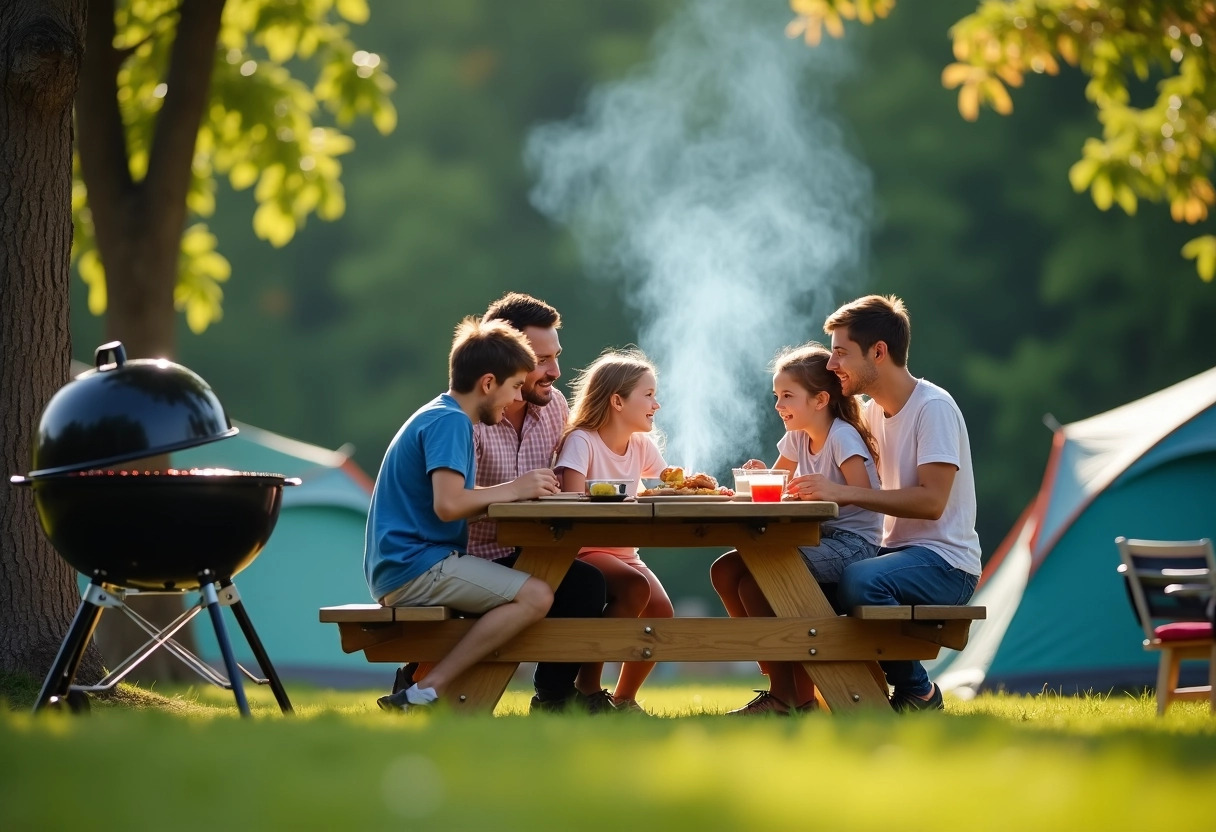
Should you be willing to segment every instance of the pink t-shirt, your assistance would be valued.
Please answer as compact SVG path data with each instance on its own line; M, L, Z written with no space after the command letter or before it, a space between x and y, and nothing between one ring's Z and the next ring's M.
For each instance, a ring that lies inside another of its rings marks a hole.
M616 454L606 446L598 432L576 429L569 434L558 454L555 469L559 476L564 468L583 474L588 479L620 479L629 480L628 492L630 496L637 496L641 477L657 477L666 466L661 453L646 433L633 433L624 455ZM595 551L605 551L627 560L637 559L637 549L631 548L596 547Z

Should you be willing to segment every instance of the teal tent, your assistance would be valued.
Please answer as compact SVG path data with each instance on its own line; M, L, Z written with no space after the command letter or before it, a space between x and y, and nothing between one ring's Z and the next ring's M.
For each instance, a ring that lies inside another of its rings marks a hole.
M341 651L335 626L318 623L320 606L371 601L362 571L362 553L372 482L342 450L331 451L234 421L240 432L236 436L173 454L173 465L178 468L220 467L243 471L269 472L302 478L301 486L284 488L282 510L270 540L257 559L234 579L236 587L278 673L284 680L346 686L390 682L392 673L369 666L361 654L346 655ZM223 666L213 632L205 614L191 622L201 657L214 666ZM257 666L231 615L227 616L231 638L238 660L255 673Z
M938 683L964 697L986 689L1037 691L1046 687L1066 692L1136 688L1154 684L1157 656L1141 648L1142 636L1117 569L1119 559L1114 538L1181 539L1216 538L1216 370L1212 369L1144 398L1057 430L1041 490L985 569L973 603L987 606L988 619L974 627L966 650L945 653L930 669Z

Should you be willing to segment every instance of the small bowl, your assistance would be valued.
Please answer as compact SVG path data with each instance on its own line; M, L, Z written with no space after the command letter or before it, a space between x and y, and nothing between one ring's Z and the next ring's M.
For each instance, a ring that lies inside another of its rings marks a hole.
M623 500L630 495L630 487L635 484L631 480L619 479L588 479L586 485L586 491L591 499L616 500Z

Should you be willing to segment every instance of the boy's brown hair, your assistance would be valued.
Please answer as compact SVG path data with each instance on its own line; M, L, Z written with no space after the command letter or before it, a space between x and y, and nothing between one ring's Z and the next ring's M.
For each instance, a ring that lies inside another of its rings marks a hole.
M488 373L493 374L497 383L501 384L515 374L532 372L536 366L536 357L523 334L503 321L482 322L474 316L464 318L457 326L449 357L449 387L455 393L468 393L473 391L479 379Z
M869 295L845 304L828 317L824 325L825 332L829 334L838 328L848 328L849 339L858 344L863 351L869 351L879 340L886 344L889 356L897 366L906 367L910 340L910 319L904 303L896 296Z

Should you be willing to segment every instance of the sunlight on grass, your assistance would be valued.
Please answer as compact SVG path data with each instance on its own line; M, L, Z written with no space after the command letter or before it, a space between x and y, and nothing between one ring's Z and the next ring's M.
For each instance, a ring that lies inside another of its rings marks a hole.
M152 828L214 826L211 811L183 812L183 807L224 803L226 824L244 828L369 828L416 823L448 829L668 829L681 830L821 828L859 830L978 828L998 830L1208 828L1216 811L1216 722L1203 703L1180 703L1159 719L1151 696L1093 695L1085 697L984 695L968 703L949 699L947 713L900 717L891 713L743 719L718 716L752 696L745 683L699 682L694 686L647 685L644 706L658 717L549 715L527 718L529 692L510 689L495 717L431 713L395 717L378 712L374 699L381 691L337 691L288 686L296 716L282 717L268 689L249 688L254 720L239 720L230 693L207 686L162 692L124 691L123 703L96 702L88 717L0 709L0 828L60 828L79 824L81 806L105 805L107 825ZM1151 770L1152 801L1130 801Z

